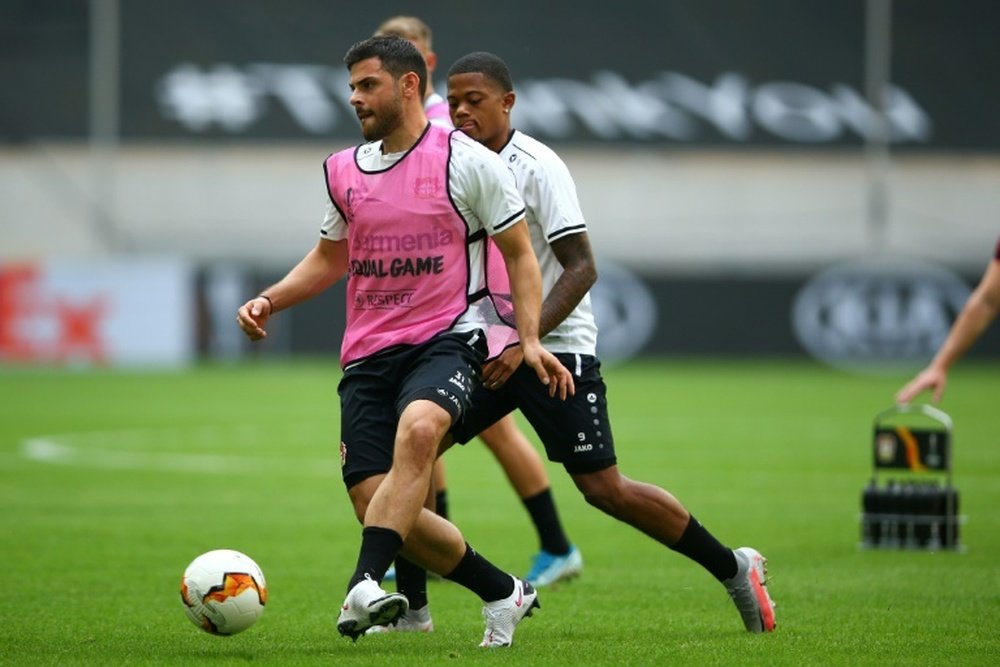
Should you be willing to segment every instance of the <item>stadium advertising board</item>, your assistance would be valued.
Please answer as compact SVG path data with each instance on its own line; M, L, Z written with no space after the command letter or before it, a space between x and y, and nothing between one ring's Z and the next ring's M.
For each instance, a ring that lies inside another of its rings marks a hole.
M170 260L73 261L53 260L36 263L0 264L0 362L31 364L179 366L191 362L195 351L194 338L195 322L192 271L185 262Z
M970 291L963 279L941 268L911 260L904 261L869 260L842 264L830 268L811 278L796 295L791 312L792 327L800 344L813 356L834 366L857 370L872 370L883 364L896 364L929 359L945 339L955 318L968 298Z
M977 277L959 276L935 266L912 262L852 263L835 266L814 275L762 276L667 275L640 271L600 260L598 284L591 291L592 305L600 329L598 352L604 362L611 363L646 356L739 357L811 357L843 370L873 372L918 366L928 361L942 340L969 293L969 284ZM297 306L270 323L268 344L254 349L260 354L336 354L344 325L344 285L339 284L321 296ZM980 338L969 356L1000 356L1000 328L994 327ZM267 274L250 281L262 288L281 276Z
M591 305L599 328L598 353L604 363L628 360L648 351L656 342L660 323L659 305L649 282L634 271L623 265L605 260L598 260L599 282L591 289ZM337 354L345 325L346 305L344 283L340 282L318 297L300 304L268 322L268 343L254 349L256 353L282 355L301 353L312 354ZM220 317L207 313L210 320L202 327L209 333L204 352L211 353L212 342L230 330L231 312L245 301L244 297L227 304ZM246 283L262 289L279 279L280 275L261 275L246 279ZM213 291L212 284L218 281L208 271L202 283L207 292ZM228 348L231 354L246 354L249 348L245 345L233 345ZM214 303L210 295L205 302Z
M590 292L594 316L600 332L597 344L598 356L605 362L623 361L636 356L650 344L659 323L658 308L652 292L644 280L628 268L602 259L598 264L599 279Z
M354 141L357 133L341 58L350 44L368 35L386 16L416 11L433 27L440 66L433 83L441 90L448 64L470 50L492 50L508 60L517 84L516 125L543 140L582 143L656 143L682 146L837 147L860 145L876 128L865 90L865 0L827 2L638 0L627 3L513 0L503 3L434 2L415 7L395 2L354 4L345 12L342 3L308 0L287 3L174 1L169 3L120 3L120 120L124 139L281 139ZM1000 59L1000 45L991 31L1000 19L1000 4L979 0L957 3L913 0L893 3L891 81L887 104L890 137L900 149L1000 149L1000 119L992 111L1000 101L991 66ZM15 93L7 96L0 140L58 136L83 137L87 130L88 2L52 0L46 3L12 3L0 9L0 18L10 39L0 62Z

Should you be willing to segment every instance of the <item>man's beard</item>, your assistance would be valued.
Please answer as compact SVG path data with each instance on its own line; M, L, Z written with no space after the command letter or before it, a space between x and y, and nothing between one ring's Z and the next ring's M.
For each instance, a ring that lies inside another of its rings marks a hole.
M402 102L401 97L397 94L393 99L391 104L385 107L382 111L371 117L376 121L371 125L362 125L362 129L363 137L368 141L374 141L382 139L387 136L401 124L403 113Z

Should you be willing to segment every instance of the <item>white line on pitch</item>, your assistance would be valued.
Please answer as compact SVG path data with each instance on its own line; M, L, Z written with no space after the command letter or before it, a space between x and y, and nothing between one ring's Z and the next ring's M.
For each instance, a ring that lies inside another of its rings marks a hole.
M338 475L337 460L298 459L294 460L269 458L207 454L185 454L170 452L131 452L97 449L64 442L65 436L42 436L22 441L20 450L23 457L36 462L68 466L123 470L148 470L191 473L217 474L221 471L232 472L251 472L284 473L328 477Z

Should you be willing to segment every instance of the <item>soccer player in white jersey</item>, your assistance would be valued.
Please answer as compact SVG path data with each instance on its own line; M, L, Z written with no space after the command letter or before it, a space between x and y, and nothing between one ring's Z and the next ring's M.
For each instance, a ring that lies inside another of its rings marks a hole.
M382 591L380 580L398 553L472 590L483 600L486 623L482 647L509 646L515 627L538 603L532 586L504 572L473 550L453 524L423 508L440 442L455 421L461 419L486 356L486 323L478 297L485 282L486 233L502 253L510 283L520 344L541 385L562 399L573 392L572 376L539 342L538 325L541 297L540 274L523 218L523 205L510 174L497 156L462 134L429 124L423 106L427 67L421 54L405 38L371 37L351 47L344 59L350 73L351 100L367 143L329 156L324 164L330 203L318 243L286 276L238 309L237 322L252 341L264 338L268 317L327 289L346 274L348 318L341 350L341 458L343 478L356 515L364 525L358 559L338 620L338 632L356 640L371 626L396 622L409 608L404 595Z
M702 565L727 589L739 611L746 631L768 632L775 628L774 607L766 587L765 558L755 549L744 547L734 550L725 547L668 492L657 486L628 479L619 471L608 414L606 390L596 353L597 331L588 294L598 275L572 177L563 161L546 145L512 128L509 114L516 100L509 69L498 56L480 51L460 58L448 71L448 100L454 125L499 154L514 174L526 207L526 219L542 272L544 300L539 330L544 344L574 375L576 393L565 402L555 401L532 386L532 370L522 365L519 348L510 348L483 369L489 383L473 392L471 408L451 431L455 442L465 443L486 426L514 409L520 409L542 440L549 459L562 464L588 503Z
M481 433L480 438L492 452L528 512L538 536L539 550L532 558L530 569L524 578L537 588L578 576L583 568L582 554L569 540L559 517L549 479L541 457L510 415L502 418ZM428 71L428 82L424 105L430 122L449 128L453 128L447 101L433 89L433 73L439 60L433 49L432 30L425 22L416 16L398 15L383 21L375 31L374 35L394 35L409 40L424 57ZM403 579L400 585L408 590L410 597L410 611L405 619L391 628L376 626L373 631L387 630L428 632L433 630L433 624L420 611L426 604L426 573L417 571L401 557L386 574L385 581ZM446 519L450 516L445 461L439 457L434 467L434 510Z

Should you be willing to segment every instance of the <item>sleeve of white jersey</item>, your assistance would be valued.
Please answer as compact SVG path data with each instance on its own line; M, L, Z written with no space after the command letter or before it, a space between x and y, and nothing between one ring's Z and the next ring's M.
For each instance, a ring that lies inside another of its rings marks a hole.
M460 209L465 208L474 215L490 236L503 231L524 217L525 207L512 174L497 154L471 140L456 140L453 136L452 171L452 193Z
M345 222L338 209L328 197L326 210L320 232L322 238L333 241L338 241L347 238L347 227Z
M536 217L549 243L568 235L586 232L586 225L579 202L575 184L565 163L553 153L545 158L542 169L535 170L534 175L538 192L538 199Z

